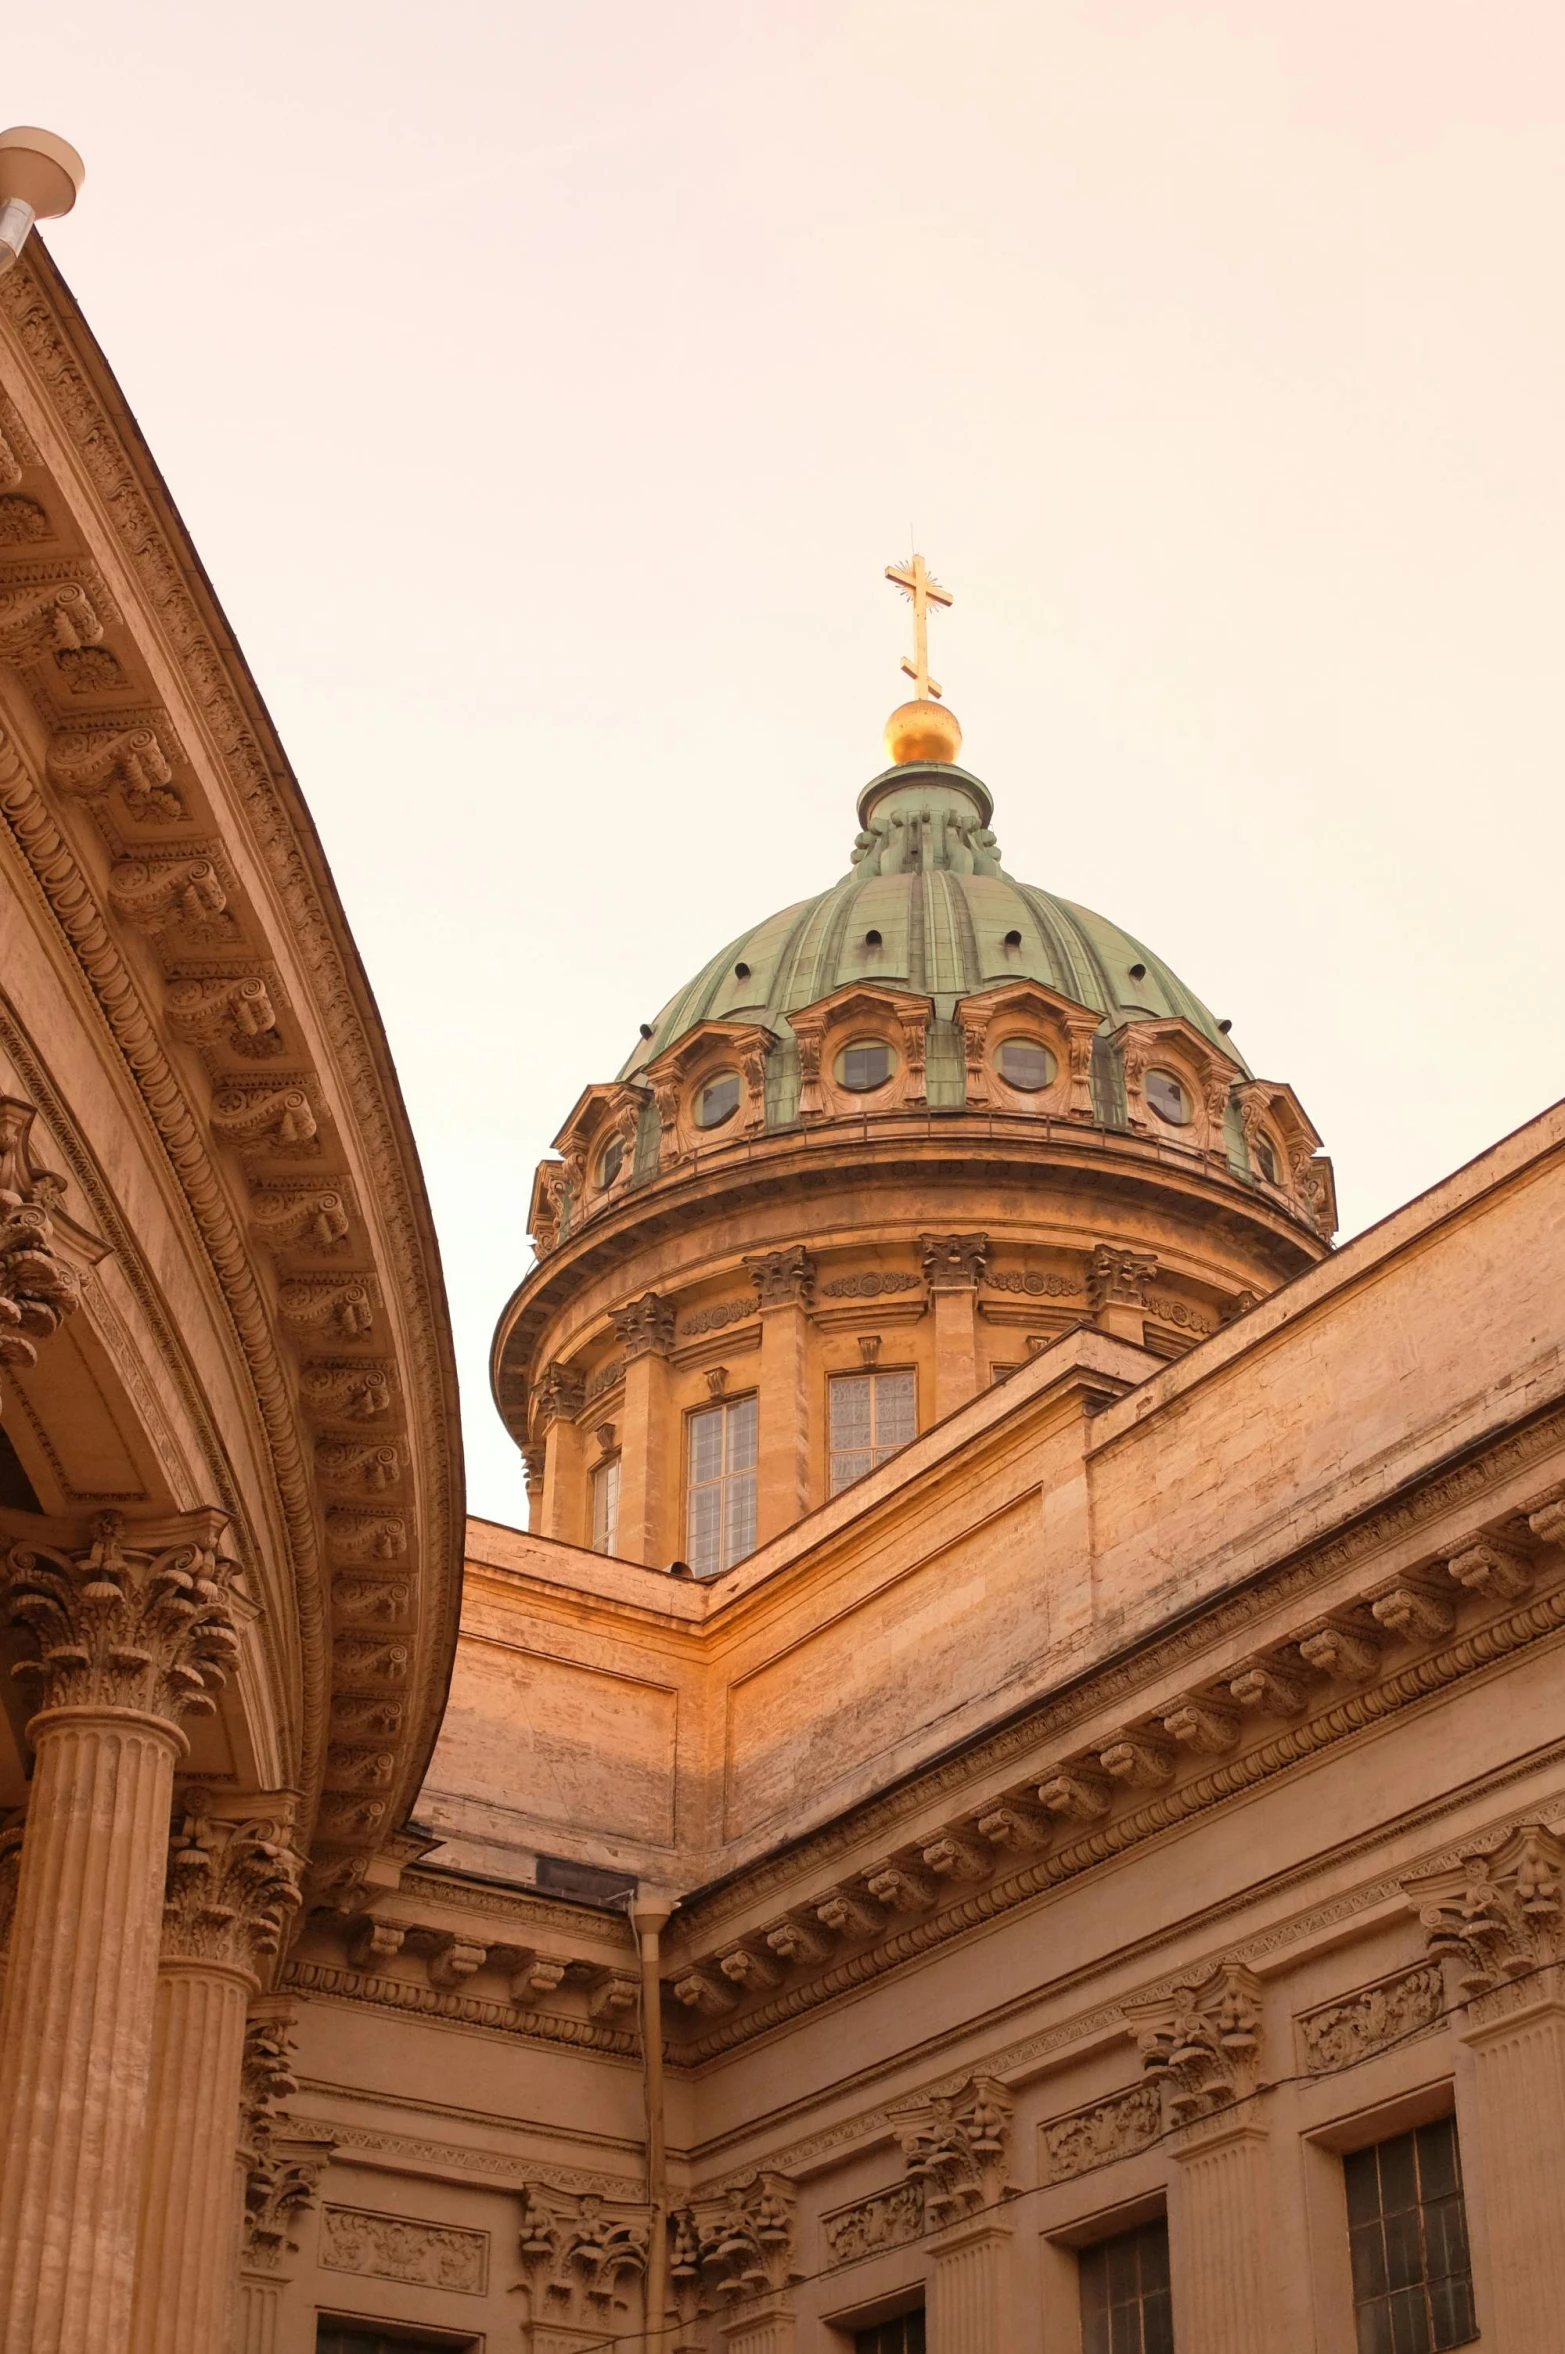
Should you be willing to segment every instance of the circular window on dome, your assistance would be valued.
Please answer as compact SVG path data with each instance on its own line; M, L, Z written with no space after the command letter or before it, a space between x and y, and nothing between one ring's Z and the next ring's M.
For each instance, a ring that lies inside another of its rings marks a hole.
M606 1146L599 1158L596 1170L596 1182L599 1190L606 1190L614 1184L622 1169L624 1160L624 1143L617 1135Z
M1258 1135L1254 1141L1254 1155L1258 1172L1266 1182L1276 1186L1279 1182L1278 1165L1275 1151L1271 1142L1265 1135Z
M1003 1079L1012 1087L1023 1092L1037 1092L1051 1085L1057 1073L1056 1059L1050 1050L1038 1040L1014 1035L1002 1041L996 1054L996 1065Z
M836 1076L839 1084L848 1091L862 1093L874 1092L888 1081L894 1068L894 1058L890 1046L880 1040L860 1040L844 1048L836 1060Z
M1176 1126L1188 1126L1192 1117L1191 1101L1187 1091L1179 1079L1166 1069L1154 1068L1147 1072L1144 1083L1145 1098L1153 1112L1165 1123Z
M741 1079L737 1072L725 1072L707 1082L697 1093L694 1113L696 1125L703 1129L713 1129L727 1122L738 1109L741 1095Z

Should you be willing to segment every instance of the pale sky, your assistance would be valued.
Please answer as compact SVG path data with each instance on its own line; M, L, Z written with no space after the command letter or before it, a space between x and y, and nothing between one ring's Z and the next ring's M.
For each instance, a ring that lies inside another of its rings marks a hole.
M1565 356L1565 9L1545 0L752 0L322 0L248 8L77 0L9 13L3 119L50 126L84 151L87 188L48 239L124 386L256 674L320 827L392 1041L439 1222L463 1376L472 1509L519 1521L523 1480L487 1394L488 1335L524 1264L531 1171L583 1085L609 1077L666 996L732 934L845 871L857 787L879 769L907 610L881 573L916 538L957 599L933 654L1014 873L1107 913L1170 959L1262 1075L1292 1080L1334 1156L1347 1233L1383 1215L1559 1095Z

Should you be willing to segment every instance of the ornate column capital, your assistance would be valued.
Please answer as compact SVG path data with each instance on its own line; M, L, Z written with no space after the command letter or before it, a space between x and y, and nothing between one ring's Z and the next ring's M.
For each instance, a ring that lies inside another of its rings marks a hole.
M1514 1987L1519 1995L1550 1995L1565 1954L1565 1844L1540 1822L1517 1826L1497 1847L1467 1850L1454 1868L1405 1879L1403 1892L1418 1911L1430 1954L1444 1965L1453 1996L1467 2005Z
M672 1304L657 1293L649 1291L636 1300L614 1311L613 1321L616 1334L630 1359L651 1353L667 1354L673 1343L675 1332L675 1312Z
M1125 2006L1125 2017L1137 2038L1145 2077L1158 2086L1167 2130L1214 2116L1256 2091L1262 2051L1260 1983L1241 1965L1221 1963L1202 1978L1177 1984L1164 1995Z
M615 2201L593 2193L574 2195L544 2185L523 2185L519 2253L531 2295L533 2327L543 2324L615 2332L629 2311L629 2294L646 2272L650 2234L650 2210L642 2203Z
M276 2106L297 2089L290 2065L297 2014L292 2005L271 1998L253 2006L246 2023L241 2098L242 2157L246 2168L241 2265L251 2273L275 2274L292 2242L297 2220L313 2205L336 2145L329 2135L301 2128Z
M817 1266L802 1244L744 1257L743 1264L756 1290L762 1310L789 1305L808 1306L813 1296Z
M932 1288L976 1288L986 1271L990 1247L988 1234L926 1234L919 1237L924 1275Z
M0 1576L0 1608L37 1646L37 1658L22 1662L17 1672L37 1679L42 1711L67 1708L103 1713L135 1712L177 1725L182 1715L213 1712L215 1692L225 1681L239 1651L230 1600L235 1564L219 1556L217 1546L225 1515L207 1511L131 1531L117 1511L98 1515L90 1544L81 1552L39 1543L12 1545Z
M206 1791L187 1791L170 1843L163 1934L163 1958L208 1964L258 1977L261 1960L279 1951L290 1915L299 1908L302 1860L290 1847L286 1823L278 1816L260 1816L234 1821L213 1818Z
M681 2323L688 2328L702 2313L735 2313L759 2299L780 2299L795 2278L797 2189L789 2177L759 2171L713 2196L696 2200L670 2216L670 2284Z
M933 2229L952 2224L980 2210L995 2207L1005 2193L1012 2113L1010 2092L995 2078L975 2075L952 2093L904 2103L889 2110L889 2121L904 2155L909 2176L924 2182L927 2219Z
M1158 1262L1155 1254L1126 1249L1116 1245L1101 1243L1094 1246L1088 1281L1089 1304L1095 1313L1107 1306L1121 1305L1144 1311L1149 1307L1149 1287L1157 1272Z
M578 1371L558 1363L550 1363L540 1375L534 1393L537 1429L545 1432L551 1422L559 1418L572 1418L582 1409L585 1393L584 1376Z
M28 1139L36 1115L33 1107L19 1099L0 1097L0 1366L29 1367L36 1362L37 1344L52 1335L80 1301L79 1273L56 1250L52 1212L64 1190L64 1179L34 1166Z

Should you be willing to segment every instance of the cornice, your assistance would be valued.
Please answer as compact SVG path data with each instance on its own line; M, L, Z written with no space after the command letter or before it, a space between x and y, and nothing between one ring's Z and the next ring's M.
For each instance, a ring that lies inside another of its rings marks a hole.
M454 1654L463 1526L456 1386L432 1223L383 1033L317 838L253 682L112 376L40 243L0 286L8 386L29 450L51 473L57 541L89 513L104 563L50 553L50 578L95 577L89 589L115 707L64 711L48 636L11 647L46 741L68 726L73 756L49 772L15 740L0 746L0 808L111 1035L184 1200L231 1329L272 1467L287 1549L304 1687L283 1713L303 1720L298 1776L316 1813L316 1868L353 1874L408 1811L432 1747ZM224 1067L248 1045L240 1030L174 1028L175 995L203 971L241 992L264 970L289 975L286 1050L294 1094L266 1097L267 1065ZM356 1456L341 1417L301 1399L301 1355L356 1358L374 1316L373 1356L392 1365L390 1420ZM327 1749L328 1704L346 1691L384 1695L397 1646L398 1729L375 1734L395 1770L367 1796L350 1745ZM94 724L107 746L127 704L156 707L152 759L179 779L160 807L145 795L146 766L122 774L106 751L86 759L80 741ZM369 1578L385 1575L374 1625L389 1636L372 1671L360 1622ZM36 557L20 568L0 558L0 588L40 568ZM362 1568L327 1595L333 1557ZM131 674L144 661L162 687L150 695ZM358 1462L377 1485L355 1492ZM318 1291L342 1295L316 1317Z

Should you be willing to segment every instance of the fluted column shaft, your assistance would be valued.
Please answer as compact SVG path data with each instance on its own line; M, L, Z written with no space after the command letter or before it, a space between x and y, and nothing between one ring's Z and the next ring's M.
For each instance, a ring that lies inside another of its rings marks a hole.
M1491 2311L1479 2315L1486 2347L1492 2335L1498 2354L1532 2354L1555 2339L1565 2307L1565 2003L1556 1998L1526 2003L1492 2017L1475 2017L1464 2038L1472 2051Z
M118 2354L128 2341L168 1828L175 1760L186 1744L172 1722L135 1712L66 1707L44 1711L30 1726L36 1756L0 2026L0 2354Z
M933 2248L929 2292L928 2341L931 2354L1002 2354L1013 2338L1008 2302L1011 2231L989 2219L979 2219L945 2233Z
M1178 2165L1170 2218L1176 2342L1204 2354L1252 2354L1267 2343L1275 2318L1267 2292L1265 2262L1268 2198L1267 2137L1263 2128L1238 2122L1226 2128L1202 2130L1175 2153Z
M165 1959L158 1981L131 2354L204 2354L227 2345L236 2260L234 2151L238 2126L247 2001L256 1981L246 1972L205 1961Z

